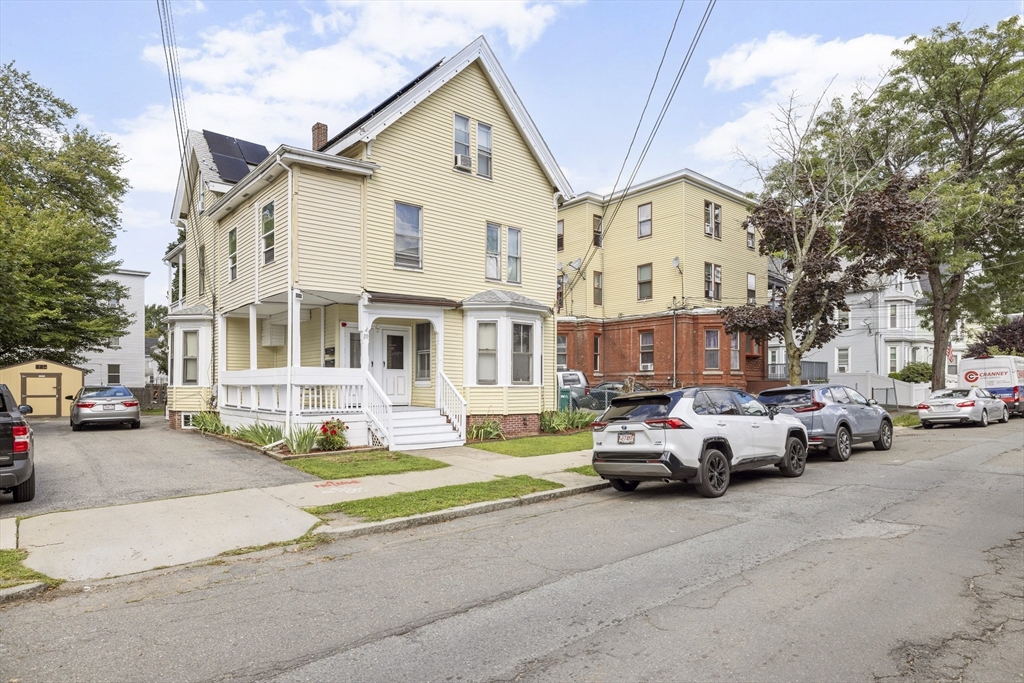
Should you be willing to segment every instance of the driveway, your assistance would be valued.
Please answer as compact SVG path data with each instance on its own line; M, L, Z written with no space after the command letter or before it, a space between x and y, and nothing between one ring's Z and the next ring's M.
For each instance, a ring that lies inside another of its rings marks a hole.
M31 515L57 511L90 508L241 489L290 484L318 479L254 451L214 438L206 438L193 431L171 431L161 416L144 416L142 429L135 430L119 426L86 427L82 432L72 432L66 420L57 418L33 418L31 423L35 436L35 458L37 474L36 495L33 502L14 504L11 494L0 494L0 518Z

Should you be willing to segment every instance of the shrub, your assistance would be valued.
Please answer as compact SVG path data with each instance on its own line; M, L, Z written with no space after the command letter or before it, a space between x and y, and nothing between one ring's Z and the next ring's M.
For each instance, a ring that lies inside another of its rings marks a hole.
M298 428L293 427L290 436L285 438L285 444L291 453L296 454L305 454L312 451L320 429L315 425L308 425L304 427Z
M562 410L560 411L546 411L541 414L541 431L551 433L558 433L587 427L596 419L595 415L589 411L581 410L569 411L571 410Z
M347 439L345 432L348 428L340 419L332 418L323 422L317 430L316 439L316 445L319 450L324 451L334 451L343 449L347 444Z
M902 381L909 382L930 382L932 378L932 369L930 363L920 362L913 362L907 364L901 371L897 372L889 373L889 377Z
M214 412L201 412L192 415L191 426L202 433L223 434L230 434L230 428L223 424L218 414Z
M266 446L281 441L283 437L281 428L277 426L256 422L256 423L239 427L234 430L233 435L238 438L260 446Z
M475 440L482 440L505 439L499 420L488 420L469 427L469 438Z

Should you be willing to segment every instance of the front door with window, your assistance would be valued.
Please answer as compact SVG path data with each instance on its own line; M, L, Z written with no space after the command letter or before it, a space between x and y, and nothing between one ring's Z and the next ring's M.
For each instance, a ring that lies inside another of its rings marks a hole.
M411 352L411 334L408 328L381 327L376 337L377 342L373 362L374 376L394 405L411 405L411 377L412 373Z

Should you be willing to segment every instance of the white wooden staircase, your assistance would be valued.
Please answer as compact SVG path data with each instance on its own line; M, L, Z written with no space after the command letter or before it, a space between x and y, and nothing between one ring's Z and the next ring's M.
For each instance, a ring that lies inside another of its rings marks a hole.
M392 450L404 451L465 445L465 441L460 437L456 428L437 408L394 407L391 417L391 425L393 445Z

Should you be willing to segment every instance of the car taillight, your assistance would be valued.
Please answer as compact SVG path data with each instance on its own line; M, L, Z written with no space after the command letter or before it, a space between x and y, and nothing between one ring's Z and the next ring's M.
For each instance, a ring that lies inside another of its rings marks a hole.
M645 425L673 429L691 429L691 427L681 419L677 418L658 418L645 421Z
M814 401L806 406L792 408L793 412L800 413L811 412L819 410L825 407L826 405L824 402Z
M29 448L29 430L27 426L21 425L16 425L12 427L12 433L14 437L13 452L16 453L28 452Z
M956 407L962 408L965 407L974 407L975 405L975 401L964 401L956 404Z
M138 401L123 401L122 404L123 406L131 408L132 407L136 407L140 404L139 403Z
M588 386L586 387L584 387L584 393L585 395L589 395L590 391L590 387Z
M1019 398L1019 387L1014 385L1013 390L1013 400L1018 402Z
M86 409L94 407L95 403L78 402L80 403L76 403L76 407L81 408L86 408Z
M591 424L593 431L598 432L603 431L607 426L608 422L602 422L596 421Z
M922 403L917 406L918 411L919 410L926 410L931 409L929 405L925 403Z

